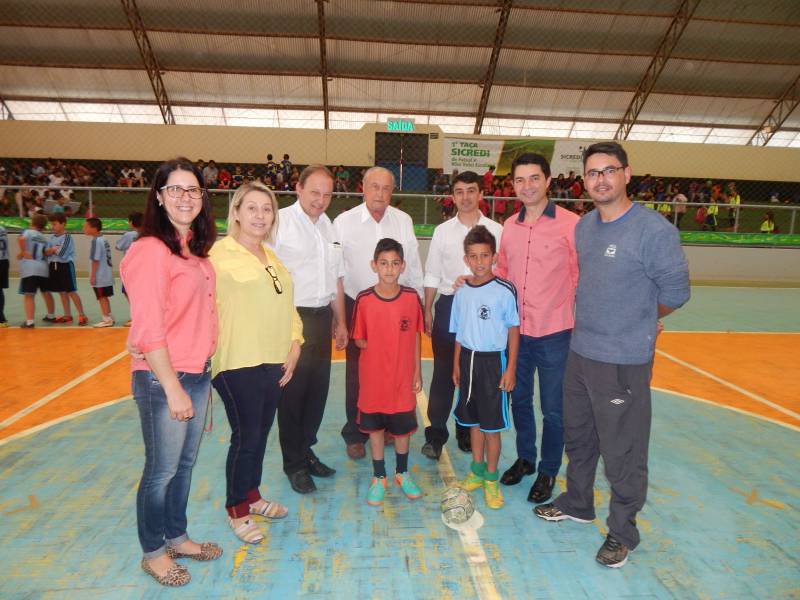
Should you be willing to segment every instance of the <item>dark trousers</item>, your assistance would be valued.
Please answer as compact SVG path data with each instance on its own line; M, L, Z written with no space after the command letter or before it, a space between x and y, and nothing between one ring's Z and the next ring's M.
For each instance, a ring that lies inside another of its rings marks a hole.
M358 411L357 405L359 389L359 365L360 349L356 347L353 341L349 339L346 349L346 371L345 375L346 383L345 397L346 405L346 423L340 432L346 444L365 443L368 438L359 428L356 422ZM348 331L352 331L352 317L355 301L345 294L345 312Z
M453 295L440 295L434 306L434 314L431 335L433 355L433 372L431 382L427 415L431 425L425 428L426 441L438 446L442 446L448 441L449 435L447 424L453 405L455 387L452 380L455 340L455 334L449 332L450 317L453 299ZM469 439L469 429L456 423L456 435L458 439L464 438Z
M300 357L291 380L283 389L278 407L279 438L283 457L283 469L286 474L291 474L306 468L308 459L314 456L311 447L317 443L317 434L322 421L328 393L331 368L332 314L329 306L318 308L297 308L302 321L304 342Z
M564 439L569 462L567 468L567 490L553 502L560 510L575 517L591 520L595 518L593 487L598 460L602 455L606 475L611 487L610 509L607 523L610 534L631 549L639 545L640 537L636 525L636 516L645 503L648 483L648 451L651 421L651 404L650 383L653 362L641 365L618 365L591 360L569 351L564 382Z
M4 314L5 299L4 292L3 288L0 288L0 323L6 322L6 318Z
M261 482L264 455L269 432L273 423L280 395L279 381L282 376L281 364L263 364L258 366L222 371L213 379L212 384L222 398L231 428L231 436L226 465L226 508L231 517L238 518L249 515L249 505L261 499L258 489Z

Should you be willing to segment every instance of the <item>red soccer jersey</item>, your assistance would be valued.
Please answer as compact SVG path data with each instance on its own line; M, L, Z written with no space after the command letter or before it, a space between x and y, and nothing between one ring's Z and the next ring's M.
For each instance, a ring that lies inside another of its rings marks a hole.
M423 316L419 297L414 289L402 285L399 293L394 299L385 299L377 295L373 287L363 291L357 296L354 308L352 340L362 339L367 341L367 347L360 352L358 409L364 413L376 413L393 414L415 410L416 400L412 387L415 365L417 334L423 330Z

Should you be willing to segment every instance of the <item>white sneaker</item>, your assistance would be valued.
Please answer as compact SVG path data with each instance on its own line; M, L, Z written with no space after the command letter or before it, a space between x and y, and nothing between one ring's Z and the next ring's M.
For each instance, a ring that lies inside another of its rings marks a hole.
M103 320L93 325L94 328L104 328L113 327L115 323L113 320Z

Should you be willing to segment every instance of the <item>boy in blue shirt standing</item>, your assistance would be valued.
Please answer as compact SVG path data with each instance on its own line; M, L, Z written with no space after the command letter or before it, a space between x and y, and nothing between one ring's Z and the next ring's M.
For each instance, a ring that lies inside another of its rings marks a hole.
M453 381L458 391L458 399L454 414L457 423L470 429L472 456L471 472L460 484L469 491L483 487L486 503L489 508L498 509L504 505L504 499L498 485L498 465L501 448L501 432L509 429L508 396L515 386L517 357L520 337L516 293L512 283L494 276L492 268L496 260L496 239L485 226L477 225L464 238L465 262L473 273L455 293L451 312L450 331L456 334L453 374Z
M84 222L83 230L86 235L92 237L90 252L90 283L93 288L102 312L102 320L92 326L96 328L113 327L114 320L111 314L109 297L113 296L113 274L111 253L109 243L101 236L102 223L99 218L91 217Z
M40 290L46 302L47 313L43 321L50 322L55 322L53 299L48 286L48 265L45 253L47 241L43 232L47 225L47 218L42 214L35 214L31 219L31 227L23 232L18 239L20 250L18 257L20 261L20 279L19 293L24 295L24 308L26 320L20 327L25 328L34 328L35 300L35 293Z
M134 212L129 214L128 218L128 222L131 229L123 234L119 240L115 244L116 249L122 252L124 256L133 243L139 236L143 221L143 213L139 212ZM127 300L127 293L123 284L121 290ZM131 324L131 320L130 319L124 325L129 328Z
M83 326L88 323L80 297L77 292L77 287L74 264L75 253L73 240L70 234L65 231L67 219L63 213L56 213L49 218L53 232L48 238L45 253L48 257L49 265L49 272L48 285L51 292L59 293L61 299L64 315L55 319L55 323L64 324L73 322L70 305L70 298L78 311L78 324Z

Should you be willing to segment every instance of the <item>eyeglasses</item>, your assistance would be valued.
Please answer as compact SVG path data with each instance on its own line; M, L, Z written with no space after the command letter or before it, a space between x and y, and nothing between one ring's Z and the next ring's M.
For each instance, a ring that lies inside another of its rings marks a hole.
M283 288L281 283L273 266L269 265L265 267L266 271L272 279L274 288L277 294L282 294Z
M593 169L586 172L586 178L590 180L594 180L600 177L601 174L607 178L614 175L619 171L623 170L625 167L618 167L611 166L601 169Z
M176 200L181 198L185 192L191 199L201 199L203 194L203 189L199 187L194 187L185 188L179 185L165 185L160 188L160 191L165 191L169 197Z

